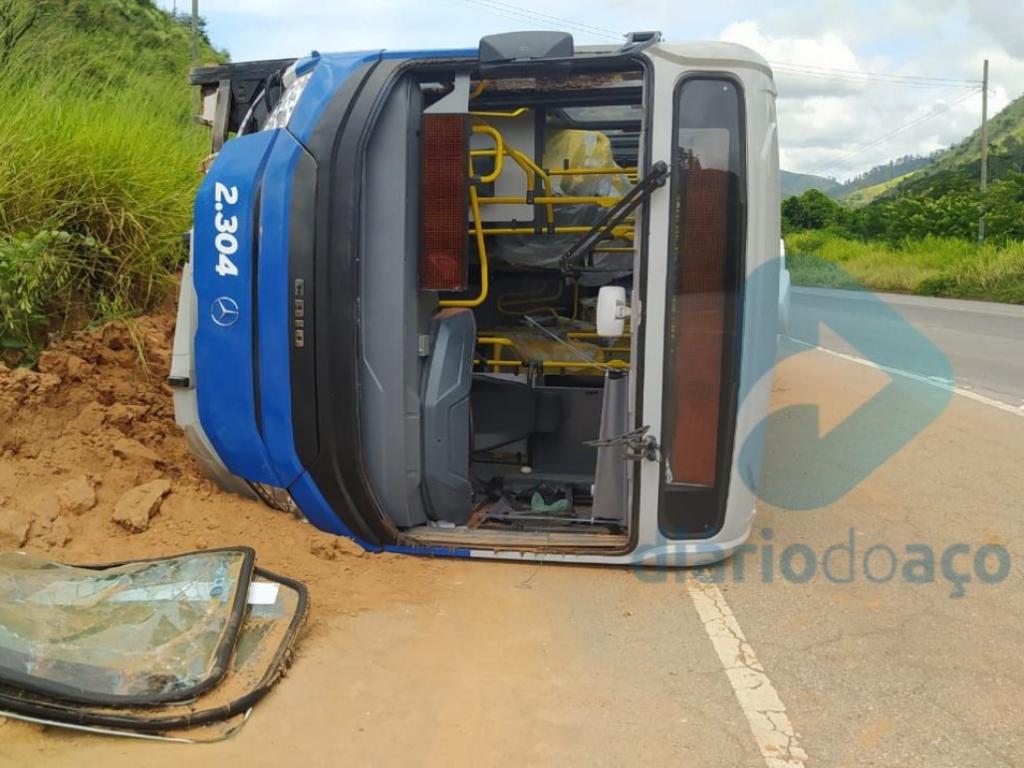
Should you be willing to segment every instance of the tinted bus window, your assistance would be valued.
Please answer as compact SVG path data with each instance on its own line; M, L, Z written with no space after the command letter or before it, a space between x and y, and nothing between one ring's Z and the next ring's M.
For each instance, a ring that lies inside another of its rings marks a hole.
M672 227L667 288L665 363L663 390L663 472L659 522L665 536L673 537L711 535L720 527L727 489L736 405L736 343L744 225L744 146L741 93L736 82L725 78L693 77L683 80L677 90L674 129L675 141L672 176Z

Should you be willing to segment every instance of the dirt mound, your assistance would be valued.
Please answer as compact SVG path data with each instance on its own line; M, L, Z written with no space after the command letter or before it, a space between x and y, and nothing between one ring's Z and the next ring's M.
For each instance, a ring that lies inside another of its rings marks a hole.
M202 475L174 421L171 391L164 382L171 353L174 317L170 307L162 313L75 334L41 355L37 371L0 367L0 549L26 549L66 562L91 563L173 554L196 549L243 544L256 548L260 565L307 582L320 617L338 611L356 611L391 599L410 600L426 594L429 579L424 578L436 564L389 556L366 557L350 542L320 533L309 524L255 502L222 492Z

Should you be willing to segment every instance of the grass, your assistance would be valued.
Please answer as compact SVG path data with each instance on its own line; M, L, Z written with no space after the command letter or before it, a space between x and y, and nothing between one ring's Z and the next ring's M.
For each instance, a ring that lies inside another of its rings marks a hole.
M919 240L908 240L896 246L850 239L824 230L794 233L786 237L787 261L794 285L858 289L989 300L1024 304L1024 243L983 244L952 238L927 237Z
M6 123L0 137L0 340L7 363L31 362L51 331L101 319L110 307L121 315L146 311L163 297L184 255L180 237L190 224L192 199L200 178L198 166L208 149L207 131L191 123L191 96L185 80L189 59L187 35L145 0L115 0L114 4L80 1L67 7L55 4L3 65L5 87L0 90L0 111ZM112 7L117 13L111 17L121 28L107 26Z

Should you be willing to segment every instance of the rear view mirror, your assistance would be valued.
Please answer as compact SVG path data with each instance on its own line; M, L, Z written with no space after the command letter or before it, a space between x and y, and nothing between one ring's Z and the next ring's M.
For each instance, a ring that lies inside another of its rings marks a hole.
M625 318L630 317L630 309L626 301L626 289L621 286L603 286L599 290L596 314L598 335L602 337L619 337L623 335L625 328Z

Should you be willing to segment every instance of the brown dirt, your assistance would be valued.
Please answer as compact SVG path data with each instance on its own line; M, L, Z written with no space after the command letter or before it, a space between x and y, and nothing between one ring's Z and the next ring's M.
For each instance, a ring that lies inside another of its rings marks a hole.
M391 556L368 556L350 541L322 534L306 523L258 503L222 492L202 475L174 421L171 392L164 382L173 339L173 307L157 314L76 334L43 353L37 371L0 367L0 549L22 549L65 562L92 563L168 555L199 549L243 544L255 547L260 565L306 582L311 592L313 630L333 614L357 612L386 602L415 600L428 593L432 564ZM170 481L170 492L159 501L145 531L132 532L135 526L115 523L113 513L119 501L134 488L159 480Z

